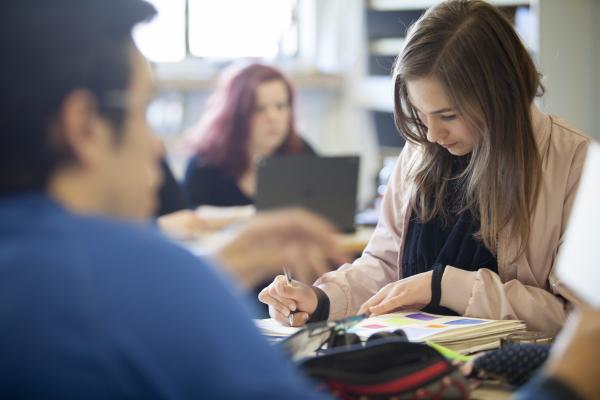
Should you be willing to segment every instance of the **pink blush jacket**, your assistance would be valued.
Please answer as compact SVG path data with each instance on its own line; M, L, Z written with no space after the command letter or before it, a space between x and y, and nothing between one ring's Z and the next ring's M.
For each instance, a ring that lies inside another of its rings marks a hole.
M532 106L532 122L542 162L542 177L541 186L532 221L531 235L524 254L514 261L521 241L509 236L507 230L500 233L497 252L498 274L484 268L473 272L447 265L442 280L441 304L465 316L494 319L520 319L526 322L529 329L554 334L561 328L574 299L553 274L553 267L565 230L584 162L589 139L555 116L546 115ZM323 276L314 283L330 297L330 319L336 319L355 314L361 305L386 284L403 278L400 263L403 258L405 238L411 214L410 198L413 188L412 181L406 178L410 167L420 155L418 146L407 144L400 155L384 196L378 225L361 257L353 262Z

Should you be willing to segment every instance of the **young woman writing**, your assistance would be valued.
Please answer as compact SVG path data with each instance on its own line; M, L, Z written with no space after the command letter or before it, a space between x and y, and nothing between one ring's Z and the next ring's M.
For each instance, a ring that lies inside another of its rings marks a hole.
M530 57L511 24L498 9L485 1L446 1L428 10L410 30L403 50L394 67L395 119L400 132L407 141L388 184L378 226L361 258L323 276L311 286L296 281L290 288L280 276L258 296L270 306L271 316L287 324L290 309L297 311L293 318L294 325L301 325L309 319L335 319L359 312L381 314L400 309L424 308L428 311L494 319L522 319L532 329L552 333L559 331L567 315L570 295L553 276L552 269L571 208L589 140L557 117L544 114L534 105L534 98L543 92L540 77Z

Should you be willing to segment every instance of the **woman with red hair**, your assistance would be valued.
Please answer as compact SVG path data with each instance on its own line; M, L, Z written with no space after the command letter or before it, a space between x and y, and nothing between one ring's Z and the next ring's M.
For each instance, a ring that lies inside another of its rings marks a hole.
M261 64L252 64L239 68L230 69L223 74L216 91L208 101L206 111L193 132L198 138L194 156L190 159L185 173L184 186L190 206L196 207L201 205L224 206L236 206L252 204L256 189L256 160L273 155L314 154L312 148L300 138L295 128L294 107L294 91L289 80L277 69Z

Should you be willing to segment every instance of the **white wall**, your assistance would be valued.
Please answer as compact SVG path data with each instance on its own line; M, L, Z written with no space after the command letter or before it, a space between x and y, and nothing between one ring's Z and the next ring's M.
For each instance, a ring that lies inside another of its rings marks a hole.
M539 7L539 59L541 71L545 78L546 93L541 102L542 108L547 112L560 116L585 133L600 139L600 0L538 0L535 6Z

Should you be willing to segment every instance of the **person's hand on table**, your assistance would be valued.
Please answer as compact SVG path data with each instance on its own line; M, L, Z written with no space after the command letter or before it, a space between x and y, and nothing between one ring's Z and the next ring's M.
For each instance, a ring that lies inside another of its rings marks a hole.
M260 292L258 297L260 301L268 305L270 316L284 325L299 326L304 325L315 310L317 306L318 299L316 294L310 285L294 280L290 285L284 275L278 275L271 284ZM288 317L293 313L292 320Z
M204 234L211 233L233 224L247 221L253 217L256 212L255 207L251 205L245 206L219 207L203 205L198 207L194 210L182 210L161 216L157 218L158 227L165 233L173 238L185 240L195 238Z
M341 251L336 238L337 231L330 223L310 212L299 209L288 209L258 214L241 227L216 253L216 257L243 283L250 287L280 272L285 265L299 282L311 282L316 277L330 270L331 262L335 265L348 261L347 256Z
M360 307L358 314L365 314L374 316L388 313L398 309L404 309L408 308L415 309L419 309L427 305L431 300L431 288L432 272L430 271L411 276L388 284L381 289Z
M198 217L203 220L208 230L212 230L214 231L222 229L230 225L249 221L256 213L256 209L253 205L239 206L217 206L203 205L196 208L195 212Z
M192 238L206 231L210 227L207 223L193 211L188 209L178 211L158 217L157 222L158 226L164 233L177 239L187 239Z

